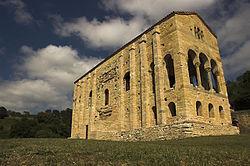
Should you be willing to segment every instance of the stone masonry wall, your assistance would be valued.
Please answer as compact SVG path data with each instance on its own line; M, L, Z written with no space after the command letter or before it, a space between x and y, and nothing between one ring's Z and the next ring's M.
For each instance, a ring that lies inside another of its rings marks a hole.
M249 133L250 133L250 111L248 110L244 110L246 111L236 111L232 112L232 118L234 121L237 120L240 131L240 133L244 134Z
M205 136L231 135L235 135L239 134L239 132L238 128L230 125L216 125L187 120L187 121L181 120L183 121L176 122L172 124L166 125L161 125L148 128L136 129L128 131L116 132L103 132L95 133L95 134L94 138L100 140L106 140L127 141L143 141L162 140L177 139L181 139L190 137Z
M174 12L153 26L124 46L76 81L75 82L73 102L72 129L71 138L98 139L125 140L146 140L176 138L180 138L189 136L204 135L237 134L237 129L230 127L231 121L231 117L225 82L223 69L216 37L210 29L200 17L196 13Z
M119 139L121 140L128 141L145 141L158 140L179 139L190 137L205 136L227 135L235 135L239 134L239 131L237 127L234 127L230 125L223 125L225 126L196 122L188 121L184 121L180 123L175 123L170 125L166 125L151 127L152 128L139 129L130 131L126 131L122 132Z

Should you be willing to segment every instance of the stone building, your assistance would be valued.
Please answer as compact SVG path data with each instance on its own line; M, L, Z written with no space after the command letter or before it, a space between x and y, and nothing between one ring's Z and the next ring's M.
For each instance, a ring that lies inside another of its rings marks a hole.
M198 14L193 12L173 12L167 16L112 54L74 82L73 112L72 119L72 129L71 138L96 139L127 140L149 140L178 138L205 135L219 135L236 134L240 131L231 125L231 113L224 76L222 63L217 42L217 38L215 34Z

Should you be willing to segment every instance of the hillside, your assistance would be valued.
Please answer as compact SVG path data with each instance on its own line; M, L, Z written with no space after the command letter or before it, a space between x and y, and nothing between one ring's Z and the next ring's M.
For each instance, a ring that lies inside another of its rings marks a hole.
M0 165L196 165L250 165L250 135L242 135L238 136L205 137L195 138L191 138L180 140L163 141L141 142L121 142L85 140L50 139L4 139L0 140Z

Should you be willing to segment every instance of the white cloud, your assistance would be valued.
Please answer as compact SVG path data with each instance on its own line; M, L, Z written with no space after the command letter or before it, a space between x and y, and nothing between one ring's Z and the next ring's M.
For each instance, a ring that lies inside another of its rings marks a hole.
M224 24L223 25L219 31L218 33L219 39L222 43L221 44L222 49L226 51L227 53L231 53L236 49L244 44L250 37L250 21L247 20L249 20L250 12L249 7L250 9L250 2L246 3L239 3L239 7L235 10L233 15L226 20L226 21L220 24Z
M95 48L102 48L106 49L113 48L120 46L124 44L143 31L146 27L146 23L143 19L139 17L135 17L132 19L127 21L121 18L113 18L115 19L107 18L102 21L95 19L91 21L84 17L78 18L70 22L63 22L61 18L57 16L53 18L57 21L54 22L55 28L56 33L62 36L66 36L75 35L79 37L89 46Z
M16 111L36 111L38 110L36 109L54 108L61 109L66 107L70 105L70 103L68 100L67 96L66 96L59 92L47 82L42 80L36 80L22 79L24 80L16 81L9 81L2 84L0 84L0 104L5 107L9 109L12 109Z
M135 16L140 16L145 17L151 20L157 20L173 11L188 10L192 10L203 9L211 5L216 1L214 0L202 0L204 1L198 0L147 0L142 0L144 1L138 0L103 0L102 2L106 8L106 9L114 11L119 11Z
M0 5L8 7L14 9L14 13L15 19L16 22L24 24L28 24L32 22L33 20L33 18L31 14L27 11L25 3L21 0L2 0L1 2L0 0Z
M226 79L230 80L236 78L247 70L249 70L250 58L248 52L250 52L250 47L249 43L250 37L250 25L249 18L250 14L249 10L250 6L250 2L246 0L236 1L231 1L231 3L228 3L228 0L222 0L215 3L212 7L202 11L202 14L206 19L209 25L217 32L221 53L223 59Z
M42 49L34 50L30 47L24 46L20 49L25 55L24 63L19 66L19 70L23 72L24 74L22 79L15 81L8 81L0 84L0 104L10 109L21 111L27 110L34 111L38 111L42 109L53 108L57 109L61 109L67 107L71 107L71 95L73 91L73 81L78 77L82 75L100 61L100 59L92 57L86 57L80 58L77 51L67 46L58 46L50 45Z
M85 43L87 45L93 48L99 48L106 49L115 48L120 46L131 40L145 30L151 24L158 19L163 17L167 14L174 10L182 10L201 9L206 7L212 4L216 0L208 0L204 1L196 0L179 0L175 1L167 0L146 0L142 1L136 0L103 0L101 6L105 9L113 11L120 11L117 13L124 14L122 13L130 14L132 17L129 19L124 19L123 17L119 17L111 18L107 17L103 20L94 19L90 21L85 17L77 18L72 21L64 22L60 16L52 16L54 22L55 32L59 35L66 37L75 35L81 38Z

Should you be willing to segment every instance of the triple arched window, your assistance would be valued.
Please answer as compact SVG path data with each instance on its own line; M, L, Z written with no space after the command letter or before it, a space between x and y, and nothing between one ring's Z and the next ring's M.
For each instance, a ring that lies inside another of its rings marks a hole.
M187 61L190 84L191 84L196 87L197 86L202 86L205 90L209 90L214 89L214 91L218 93L220 92L219 73L218 66L215 60L213 59L209 60L207 56L203 53L200 53L198 57L194 51L190 49L189 51L188 49L188 61Z

